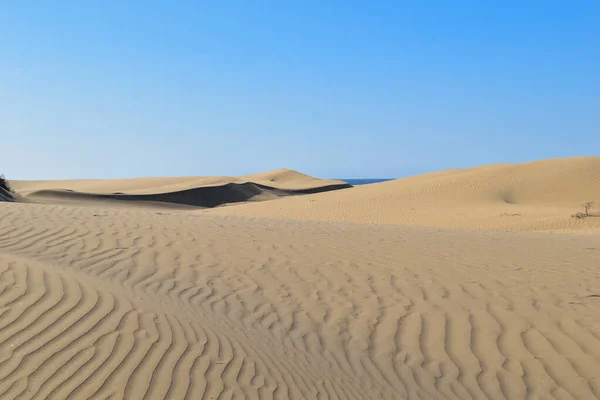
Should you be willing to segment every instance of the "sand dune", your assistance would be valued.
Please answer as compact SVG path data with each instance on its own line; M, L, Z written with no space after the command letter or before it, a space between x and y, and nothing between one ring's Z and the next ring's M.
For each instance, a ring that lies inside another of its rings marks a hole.
M582 202L595 201L600 209L600 157L580 157L578 158L552 159L522 164L499 164L461 170L444 171L364 186L358 186L349 190L321 194L307 197L280 199L276 203L250 204L206 211L212 214L327 221L489 229L501 229L527 231L538 230L600 232L600 218L575 219L570 216L580 210Z
M264 173L239 177L179 177L96 180L25 181L13 181L13 185L18 192L30 199L55 203L122 202L151 205L169 205L201 207L214 207L226 204L250 201L263 201L292 195L317 193L351 187L346 183L341 181L317 179L288 169L281 169Z
M13 182L25 197L43 203L7 202L0 203L0 399L587 399L600 398L600 247L597 236L574 233L599 233L599 218L571 218L581 202L600 199L600 157L586 157L438 172L395 181L303 196L281 198L276 192L328 189L337 182L321 181L287 170L235 178L153 178L114 180ZM258 197L273 192L272 200L245 203L199 211L186 209L193 199L224 198L237 190L256 191ZM452 226L518 230L566 230L571 234L457 229ZM167 204L167 210L151 210L139 204ZM110 196L128 196L128 201L117 201Z
M0 207L0 398L101 399L214 399L218 398L279 399L501 399L599 398L600 394L600 278L596 272L600 248L595 237L526 233L484 232L393 226L260 219L70 206L7 203Z

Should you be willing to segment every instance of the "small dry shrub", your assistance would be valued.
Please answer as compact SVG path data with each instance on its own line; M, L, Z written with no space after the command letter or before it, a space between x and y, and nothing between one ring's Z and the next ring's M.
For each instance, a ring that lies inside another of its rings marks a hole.
M13 190L9 182L4 176L5 175L0 175L0 188L1 188L8 192L13 192Z
M571 216L573 217L581 219L588 217L597 216L597 215L590 214L590 210L593 206L595 202L592 201L581 204L584 210L582 213L581 211L574 214Z

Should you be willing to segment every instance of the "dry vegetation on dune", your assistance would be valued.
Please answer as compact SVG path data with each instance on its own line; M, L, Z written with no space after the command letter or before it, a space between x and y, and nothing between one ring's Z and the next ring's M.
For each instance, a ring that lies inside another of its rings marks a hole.
M0 189L2 189L7 192L12 192L13 190L9 182L5 177L5 176L0 174Z
M4 176L5 175L0 175L0 201L14 201L14 191L9 182Z
M580 219L590 217L600 217L600 214L595 214L590 212L595 203L596 202L591 201L587 202L586 202L581 205L584 211L582 212L578 212L572 215L572 217L578 218Z

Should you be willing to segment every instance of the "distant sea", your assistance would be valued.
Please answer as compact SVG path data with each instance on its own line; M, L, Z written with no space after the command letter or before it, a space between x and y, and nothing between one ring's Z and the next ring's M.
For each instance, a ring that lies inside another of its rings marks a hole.
M367 184L378 183L392 180L394 179L337 179L348 183L354 186L359 185L363 185Z

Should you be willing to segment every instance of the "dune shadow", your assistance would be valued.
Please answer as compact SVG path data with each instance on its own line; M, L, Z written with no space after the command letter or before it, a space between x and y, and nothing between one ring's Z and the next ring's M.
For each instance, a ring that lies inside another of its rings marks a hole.
M337 184L311 188L293 190L289 189L281 189L255 183L250 182L246 183L228 183L223 185L202 187L163 193L141 194L128 194L117 192L109 194L80 192L61 190L42 190L30 193L28 197L37 198L73 201L110 201L133 202L164 203L202 208L213 208L227 204L245 202L261 196L270 198L319 193L353 187L348 184Z

